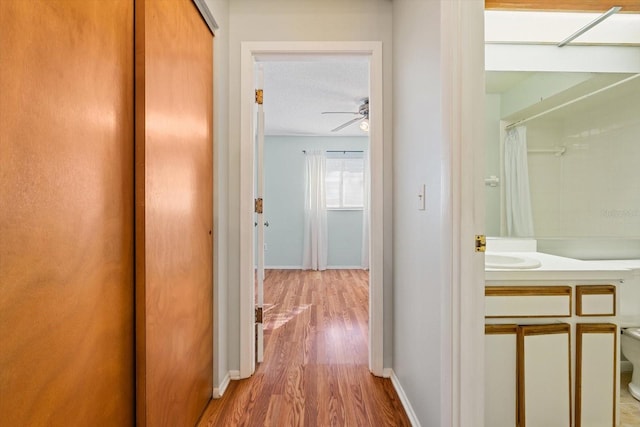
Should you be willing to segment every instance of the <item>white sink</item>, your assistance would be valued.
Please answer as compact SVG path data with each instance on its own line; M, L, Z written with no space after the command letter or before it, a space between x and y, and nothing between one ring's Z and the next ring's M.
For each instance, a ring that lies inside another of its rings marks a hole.
M540 267L541 265L540 261L533 258L508 255L502 255L487 253L485 255L485 268L504 269L532 269Z

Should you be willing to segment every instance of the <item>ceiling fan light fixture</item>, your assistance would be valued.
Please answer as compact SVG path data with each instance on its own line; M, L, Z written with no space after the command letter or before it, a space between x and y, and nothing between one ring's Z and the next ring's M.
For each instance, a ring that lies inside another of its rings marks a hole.
M331 132L336 132L341 130L349 126L359 122L359 126L362 131L367 132L369 131L369 102L368 98L364 98L361 100L362 104L358 107L358 111L325 111L320 113L324 115L327 114L349 114L359 116L346 122L339 126L331 130Z

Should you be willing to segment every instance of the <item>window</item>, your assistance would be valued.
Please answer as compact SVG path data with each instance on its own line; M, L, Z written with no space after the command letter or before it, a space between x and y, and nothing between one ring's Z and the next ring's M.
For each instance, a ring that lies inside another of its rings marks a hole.
M364 203L364 158L326 158L326 165L325 187L326 194L326 209L363 209Z

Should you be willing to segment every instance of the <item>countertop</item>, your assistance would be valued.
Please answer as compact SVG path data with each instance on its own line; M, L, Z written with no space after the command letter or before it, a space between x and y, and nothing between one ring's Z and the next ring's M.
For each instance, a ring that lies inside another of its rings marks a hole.
M501 252L490 252L491 254L521 257L537 259L541 263L540 267L529 269L505 269L489 268L485 269L485 282L520 281L558 280L567 281L580 280L616 282L629 278L632 274L633 269L639 261L624 262L598 261L584 261L536 252Z

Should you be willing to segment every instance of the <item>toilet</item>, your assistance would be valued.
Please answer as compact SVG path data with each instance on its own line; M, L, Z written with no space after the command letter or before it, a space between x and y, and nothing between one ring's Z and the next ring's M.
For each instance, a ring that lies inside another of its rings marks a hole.
M632 379L628 386L629 391L635 399L640 400L640 327L636 327L634 328L628 328L622 329L621 346L621 350L626 359L627 359L633 364L633 370Z

